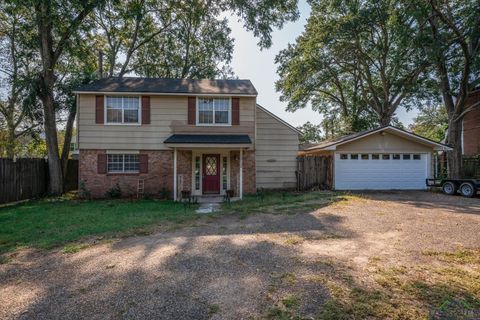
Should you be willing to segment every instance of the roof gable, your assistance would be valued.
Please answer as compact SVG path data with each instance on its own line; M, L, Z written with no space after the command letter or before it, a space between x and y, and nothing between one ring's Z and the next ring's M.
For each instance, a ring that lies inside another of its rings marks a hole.
M97 80L77 88L73 93L137 93L160 94L189 94L234 95L239 95L256 96L257 92L250 80L238 80L220 79L216 80L204 79L177 79L155 78L127 77L111 77Z
M304 151L336 150L337 146L343 145L357 140L362 139L373 134L382 132L384 131L401 137L405 139L413 141L417 143L432 147L435 150L452 150L448 145L443 144L404 130L393 126L385 126L362 132L357 133L339 138L332 141L325 142L309 148Z
M302 133L301 131L290 124L273 113L269 111L265 108L258 104L256 104L257 109L261 110L262 111L270 116L279 122L284 125L291 130L300 135Z

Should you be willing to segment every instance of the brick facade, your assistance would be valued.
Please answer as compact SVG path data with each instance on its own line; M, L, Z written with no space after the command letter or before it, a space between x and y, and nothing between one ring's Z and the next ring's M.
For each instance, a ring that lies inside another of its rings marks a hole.
M148 154L148 173L128 174L99 174L97 164L98 155L107 153L105 150L87 150L83 149L79 151L79 181L84 184L86 190L88 190L93 198L104 198L106 191L118 184L124 197L136 196L138 183L141 178L145 181L145 192L155 197L161 194L163 189L168 190L171 198L173 195L173 169L174 153L170 150L156 150L140 151L140 154ZM192 186L192 151L188 150L178 150L177 155L178 195L183 190L191 190ZM243 156L243 181L244 185L243 190L244 194L255 193L256 189L255 162L255 155L254 151L244 151ZM230 170L231 188L235 190L235 195L238 196L239 164L239 151L230 151Z
M249 150L243 152L243 194L252 194L256 192L256 179L255 156L255 152ZM235 190L235 196L239 196L239 164L240 166L239 157L240 151L230 151L230 183L231 189Z
M97 164L98 154L105 153L105 150L79 150L79 182L84 184L85 187L90 193L93 198L104 198L106 191L118 184L124 197L135 196L137 192L138 181L143 178L145 182L145 192L153 196L157 196L161 194L163 189L167 190L171 197L173 193L173 151L168 150L164 151L140 151L140 154L148 154L148 173L128 174L99 174L97 170ZM191 151L178 151L177 156L177 171L179 178L179 182L182 181L182 188L185 190L191 190Z
M468 112L463 120L463 154L470 156L480 154L480 107ZM468 105L472 105L473 103L477 103L480 99L480 89L470 95L466 103Z

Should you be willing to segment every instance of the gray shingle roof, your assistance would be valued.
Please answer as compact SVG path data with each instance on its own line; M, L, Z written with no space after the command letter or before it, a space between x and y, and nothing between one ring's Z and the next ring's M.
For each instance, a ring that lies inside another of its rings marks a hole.
M247 135L212 135L204 134L200 135L182 134L173 134L163 142L169 144L167 143L183 144L181 143L190 144L252 144L250 137Z
M131 92L148 93L199 94L221 94L244 95L257 95L257 92L250 80L233 80L185 79L146 78L134 77L114 77L97 80L77 88L74 92Z

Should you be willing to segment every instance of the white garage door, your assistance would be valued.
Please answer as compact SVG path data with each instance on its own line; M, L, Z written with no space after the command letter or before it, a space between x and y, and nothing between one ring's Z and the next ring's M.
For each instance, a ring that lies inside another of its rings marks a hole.
M397 154L335 153L335 189L340 190L354 190L371 189L378 190L401 189L426 189L425 182L428 173L427 169L428 158L428 154L413 154L407 153Z

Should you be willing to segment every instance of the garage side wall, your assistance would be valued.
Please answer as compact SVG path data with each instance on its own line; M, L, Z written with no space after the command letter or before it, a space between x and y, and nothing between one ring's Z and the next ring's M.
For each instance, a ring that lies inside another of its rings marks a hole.
M255 146L256 168L256 179L257 189L283 189L296 187L296 174L297 158L299 142L298 133L267 112L258 107L256 109L256 142Z

